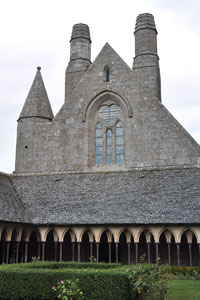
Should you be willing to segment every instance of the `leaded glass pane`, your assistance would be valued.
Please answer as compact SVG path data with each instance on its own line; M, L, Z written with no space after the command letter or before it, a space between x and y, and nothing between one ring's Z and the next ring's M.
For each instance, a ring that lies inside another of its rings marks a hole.
M124 147L123 142L124 144L123 131L123 125L121 121L119 121L116 125L116 162L119 163L123 163L124 161Z
M117 117L119 116L120 112L120 107L116 105L110 105L112 106L103 105L99 110L98 114L101 119L103 119L105 126L110 126L114 125L115 122Z
M103 130L102 125L100 122L96 124L96 145L95 160L96 164L102 164L103 162L103 146L102 148L103 144Z
M106 133L106 160L108 164L112 163L112 132L109 128Z
M107 155L107 164L112 164L112 155Z

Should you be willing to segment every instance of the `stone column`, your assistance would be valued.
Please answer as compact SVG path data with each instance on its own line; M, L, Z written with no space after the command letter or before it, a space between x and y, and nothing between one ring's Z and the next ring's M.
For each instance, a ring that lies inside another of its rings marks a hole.
M167 243L168 249L168 264L171 265L171 243Z
M16 263L20 262L19 261L19 241L17 241L16 244Z
M191 243L188 243L189 251L189 263L191 267L192 265L192 252L191 245L192 247Z
M147 260L150 265L150 242L147 242Z
M129 256L131 256L130 252L130 248L131 244L130 242L127 243L128 253L128 257L127 262L128 260L128 265L130 265L131 261L131 257Z
M10 245L10 241L7 241L6 244L6 264L10 263L9 262L9 253Z
M42 261L44 261L45 257L45 242L43 242L45 241L41 242L42 248Z
M96 254L97 264L99 261L99 243L97 241L96 246Z
M80 249L81 251L80 246L80 242L77 243L78 249L78 262L80 262Z
M58 243L60 244L60 252L59 259L61 263L62 260L63 246L63 242Z
M156 251L156 263L158 266L159 262L159 254L158 247L158 243L155 243Z
M136 264L138 264L138 243L135 243L135 252Z
M111 242L108 242L109 254L109 263L111 263L111 249L112 245Z
M27 263L28 251L28 241L25 241L25 263Z
M75 257L75 242L72 242L72 260L74 263Z
M55 247L54 260L57 261L58 245L58 242L56 241L57 242L53 242L55 243Z
M175 244L177 245L177 265L180 266L180 244L179 243Z
M115 243L116 257L116 258L115 262L118 263L118 249L119 243Z

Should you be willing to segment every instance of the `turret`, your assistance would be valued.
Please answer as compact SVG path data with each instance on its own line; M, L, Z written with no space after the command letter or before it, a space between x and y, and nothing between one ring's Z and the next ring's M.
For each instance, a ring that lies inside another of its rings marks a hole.
M53 117L53 113L51 107L45 87L43 81L40 70L41 68L37 66L37 72L30 90L26 99L25 103L18 119L17 136L16 159L16 163L15 172L25 173L32 170L33 165L34 149L35 138L37 134L36 129L37 123L44 123L52 121Z
M148 74L147 69L144 69L145 73L151 76L151 80L154 80L156 96L161 102L160 87L160 77L159 62L159 58L157 52L157 32L155 24L153 15L148 13L144 13L146 14L141 14L137 17L136 21L135 32L134 31L135 37L135 56L133 65L133 69L149 67L154 67Z
M91 42L90 33L88 25L84 24L77 24L73 26L72 34L70 42L70 61L66 70L65 94L65 101L67 97L68 96L69 96L80 80L83 75L87 70L89 67L91 63Z

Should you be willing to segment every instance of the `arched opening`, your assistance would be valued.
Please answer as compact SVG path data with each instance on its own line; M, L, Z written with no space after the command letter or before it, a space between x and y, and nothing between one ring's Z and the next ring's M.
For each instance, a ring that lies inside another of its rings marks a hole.
M11 235L11 240L9 250L9 256L8 263L15 263L16 261L17 250L16 239L17 235L16 230L13 230L12 237Z
M51 229L47 235L46 239L45 248L45 260L52 261L57 260L57 254L58 256L55 246L53 231Z
M25 240L26 234L24 230L23 231L21 237L21 242L19 248L19 262L21 262L21 263L25 262Z
M200 259L199 254L200 256L199 249L199 245L197 243L197 239L195 235L193 233L192 242L192 246L191 244L192 250L192 265L195 266L200 266Z
M3 263L5 263L6 246L6 233L5 228L2 232L1 236L0 247L0 261L1 265Z
M67 231L64 237L63 246L63 260L66 261L72 261L72 246L71 235L69 231Z
M119 250L118 261L122 263L123 264L128 264L128 247L127 240L125 232L122 232L119 239Z
M188 230L186 230L182 235L181 239L180 250L180 261L181 265L192 266L198 265L198 254L199 250L198 248L197 241L196 237L192 231Z
M100 242L99 253L99 261L102 262L115 262L115 248L114 239L110 232L108 232L104 231L101 236ZM110 235L110 239L108 242L108 233Z
M90 260L90 249L89 238L88 233L89 232L85 231L82 237L81 250L81 261L85 262L89 262Z
M104 73L103 71L104 75L104 79L106 82L110 82L110 71L109 66L105 66L104 69Z
M188 266L189 264L189 257L188 244L187 239L185 231L182 235L181 239L180 250L180 264L183 265Z
M156 252L154 240L153 235L147 230L146 230L142 232L139 239L138 250L138 262L141 263L145 262L152 263L156 263Z
M38 257L41 255L38 252L39 243L37 239L37 235L35 231L33 231L30 236L30 237L28 245L28 262L31 261L32 261L33 257Z

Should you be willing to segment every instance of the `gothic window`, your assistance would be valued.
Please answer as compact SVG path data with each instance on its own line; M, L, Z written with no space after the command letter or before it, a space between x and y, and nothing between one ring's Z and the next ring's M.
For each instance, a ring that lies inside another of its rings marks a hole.
M101 164L124 163L124 127L122 121L121 121L123 117L122 112L120 106L119 106L108 100L96 111L95 118L95 122L96 126L95 130L95 164Z

